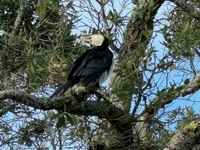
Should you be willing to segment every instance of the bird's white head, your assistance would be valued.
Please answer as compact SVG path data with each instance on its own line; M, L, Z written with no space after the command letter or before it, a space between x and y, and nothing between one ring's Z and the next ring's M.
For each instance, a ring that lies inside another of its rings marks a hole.
M95 34L93 35L82 37L79 39L82 41L87 42L95 46L101 46L103 43L105 39L105 37L103 35L99 34Z

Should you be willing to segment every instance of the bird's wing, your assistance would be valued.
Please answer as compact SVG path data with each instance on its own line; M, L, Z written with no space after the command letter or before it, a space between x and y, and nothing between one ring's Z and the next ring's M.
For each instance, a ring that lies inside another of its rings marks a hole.
M85 57L80 57L78 61L77 59L78 64L75 64L71 72L70 71L71 76L76 77L80 77L91 76L98 77L103 73L108 70L109 70L112 63L112 59L113 57L112 52L108 51L101 52L96 49L92 49L89 53L85 54Z
M74 65L72 67L68 76L68 80L69 80L73 79L73 75L75 71L79 68L82 63L86 58L88 55L92 50L93 49L90 49L85 52L77 59L76 60L74 63Z
M101 53L101 51L100 53L96 47L85 52L75 63L68 77L68 81L70 78L77 77L91 76L95 76L97 77L101 75L101 74L109 69L112 63L112 59L113 57L112 52L109 51Z

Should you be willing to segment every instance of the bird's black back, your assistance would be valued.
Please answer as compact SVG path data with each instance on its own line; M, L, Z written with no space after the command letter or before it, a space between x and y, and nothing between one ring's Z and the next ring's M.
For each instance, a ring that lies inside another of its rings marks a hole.
M68 81L73 79L77 79L78 83L82 85L83 86L95 86L95 84L98 84L99 79L102 74L107 71L110 70L111 64L112 66L113 55L111 51L109 50L107 46L99 46L88 50L84 53L83 53L81 57L80 57L76 60L74 65L71 70L68 77Z

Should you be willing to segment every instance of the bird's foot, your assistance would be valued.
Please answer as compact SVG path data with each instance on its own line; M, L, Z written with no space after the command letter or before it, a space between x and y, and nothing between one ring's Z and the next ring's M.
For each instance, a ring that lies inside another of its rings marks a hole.
M82 93L86 93L87 91L85 87L80 85L74 85L72 88L72 90L73 94L78 95Z
M79 85L74 85L71 89L71 94L75 97L80 100L84 98L84 96L87 92L87 91L86 87Z
M79 101L86 100L88 100L86 99L90 96L88 95L95 94L96 96L98 101L104 100L108 100L109 99L109 95L106 91L99 88L87 88L84 86L78 85L74 85L71 89L71 94L75 99Z

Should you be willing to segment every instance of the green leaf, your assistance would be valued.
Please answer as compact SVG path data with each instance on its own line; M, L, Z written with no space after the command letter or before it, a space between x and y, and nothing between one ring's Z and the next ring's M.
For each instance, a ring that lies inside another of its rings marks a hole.
M58 119L57 124L56 122L56 126L57 128L66 127L65 120L65 119L64 115L61 115Z
M184 82L185 85L189 84L190 80L191 79L186 79Z
M87 31L86 30L82 30L81 33L83 34L87 34Z
M70 1L66 6L67 10L68 9L72 8L73 4L73 1Z
M35 72L35 65L33 60L31 60L33 59L29 60L28 65L29 72L30 74L34 74Z
M148 8L150 11L153 10L154 6L155 8L154 4L155 6L155 1L154 0L150 0L148 6Z
M110 10L106 18L112 21L113 21L114 17L114 15L112 11Z
M143 30L143 33L146 38L149 38L152 34L152 30Z
M65 113L65 115L70 124L72 124L73 126L74 122L74 121L72 117L67 113Z
M168 91L168 93L170 93L174 91L174 87L171 87Z
M169 28L166 24L162 29L162 33L165 37Z
M184 26L182 30L181 37L183 37L185 35L189 28L190 24L188 21L185 26Z
M44 2L38 1L38 2L35 6L36 12L39 17L40 22L41 21L45 18L46 14L47 5L46 7L47 3L45 0Z
M56 120L59 116L59 114L54 114L50 117L50 121Z

